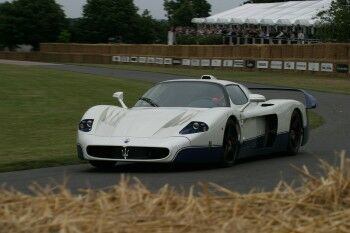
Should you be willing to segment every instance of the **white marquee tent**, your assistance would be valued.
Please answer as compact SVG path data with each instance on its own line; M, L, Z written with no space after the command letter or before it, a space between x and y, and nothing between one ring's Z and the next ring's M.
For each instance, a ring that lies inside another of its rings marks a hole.
M312 1L295 1L271 3L266 3L246 4L217 14L206 18L194 18L191 22L198 24L250 24L273 25L287 26L291 25L314 26L318 22L315 16L321 11L329 9L332 0L316 0Z

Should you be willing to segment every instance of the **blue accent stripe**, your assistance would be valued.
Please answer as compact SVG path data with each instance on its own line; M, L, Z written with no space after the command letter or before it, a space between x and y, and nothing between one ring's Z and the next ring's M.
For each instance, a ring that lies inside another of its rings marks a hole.
M264 147L264 143L265 137L263 136L248 140L243 142L240 146L239 158L252 156L257 155L261 155L279 152L287 150L288 143L289 137L289 133L282 133L277 136L275 141L271 147ZM190 147L184 148L178 152L173 162L188 163L214 163L221 162L223 151L222 146L216 146L214 147Z
M189 147L183 149L178 152L174 161L174 162L187 163L203 163L216 162L220 162L223 152L223 151L222 147Z
M241 144L240 150L239 157L247 157L251 156L256 155L266 154L279 152L287 150L289 138L289 133L281 133L283 134L278 134L272 147L264 147L264 144L265 136L262 136L251 140L245 141Z

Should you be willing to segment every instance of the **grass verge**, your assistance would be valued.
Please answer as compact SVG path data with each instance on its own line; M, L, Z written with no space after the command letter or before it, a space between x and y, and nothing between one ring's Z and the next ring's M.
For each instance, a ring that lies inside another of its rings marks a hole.
M323 125L325 121L324 122L324 118L320 115L316 113L313 111L308 111L308 115L310 126L311 129L315 129Z
M339 167L334 167L321 160L321 165L326 173L324 177L313 176L305 167L299 170L305 178L303 185L298 188L294 188L281 181L272 192L240 194L214 184L204 185L201 193L194 195L192 189L186 194L180 194L170 187L165 186L157 192L153 193L139 182L131 184L125 179L118 185L107 191L98 191L88 190L80 195L73 195L66 189L34 188L35 194L31 195L5 190L0 191L0 228L4 232L10 233L25 232L39 233L64 232L106 232L251 232L268 233L279 232L325 232L329 233L350 232L350 160L346 158L343 152Z
M243 72L230 70L197 68L171 67L150 66L142 65L93 65L102 67L122 69L142 71L163 73L188 76L199 77L204 74L212 74L220 78L240 82L245 82L269 85L288 87L299 88L318 91L335 93L350 94L350 79L345 77L333 77L329 75L323 75L296 73L283 73L279 71L274 72L266 71Z
M152 84L148 82L118 79L92 75L30 67L23 67L8 65L0 65L0 127L1 131L0 138L0 172L79 163L76 158L75 145L76 129L82 115L91 106L102 104L115 104L116 100L112 98L112 93L118 90L123 90L126 94L126 101L129 106L133 105L136 101ZM311 112L310 120L313 129L323 123L317 114Z
M30 67L4 65L0 65L0 127L1 131L0 138L0 172L6 171L53 166L77 163L75 144L77 126L83 113L91 106L102 104L116 104L112 96L115 91L122 90L126 92L126 102L130 105L134 104L137 98L149 88L151 84L144 82L103 77L98 76Z

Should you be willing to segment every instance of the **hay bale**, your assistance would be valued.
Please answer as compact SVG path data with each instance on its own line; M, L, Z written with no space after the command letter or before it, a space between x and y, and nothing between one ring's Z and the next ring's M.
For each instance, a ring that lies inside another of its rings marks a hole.
M339 166L334 167L325 162L320 161L326 175L322 178L313 176L306 168L296 168L304 176L304 182L302 186L295 189L281 181L272 192L267 192L240 194L214 184L202 185L202 192L195 196L192 188L188 194L179 193L169 186L165 186L155 193L151 192L137 180L133 185L128 179L122 179L119 185L107 191L99 191L87 190L79 195L74 195L63 187L56 188L32 186L34 194L30 195L4 189L0 191L0 230L8 233L27 232L39 233L64 232L167 232L302 232L350 232L350 161L343 152Z

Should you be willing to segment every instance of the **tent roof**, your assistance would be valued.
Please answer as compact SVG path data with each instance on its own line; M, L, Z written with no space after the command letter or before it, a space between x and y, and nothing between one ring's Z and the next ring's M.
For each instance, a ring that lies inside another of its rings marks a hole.
M191 21L195 23L220 24L241 24L245 23L252 24L275 25L281 25L285 26L290 25L298 25L309 26L317 23L317 19L315 19L316 14L323 10L329 9L332 0L315 0L311 1L293 1L285 2L265 3L247 4L228 10L206 18L201 18L200 21L197 17Z

